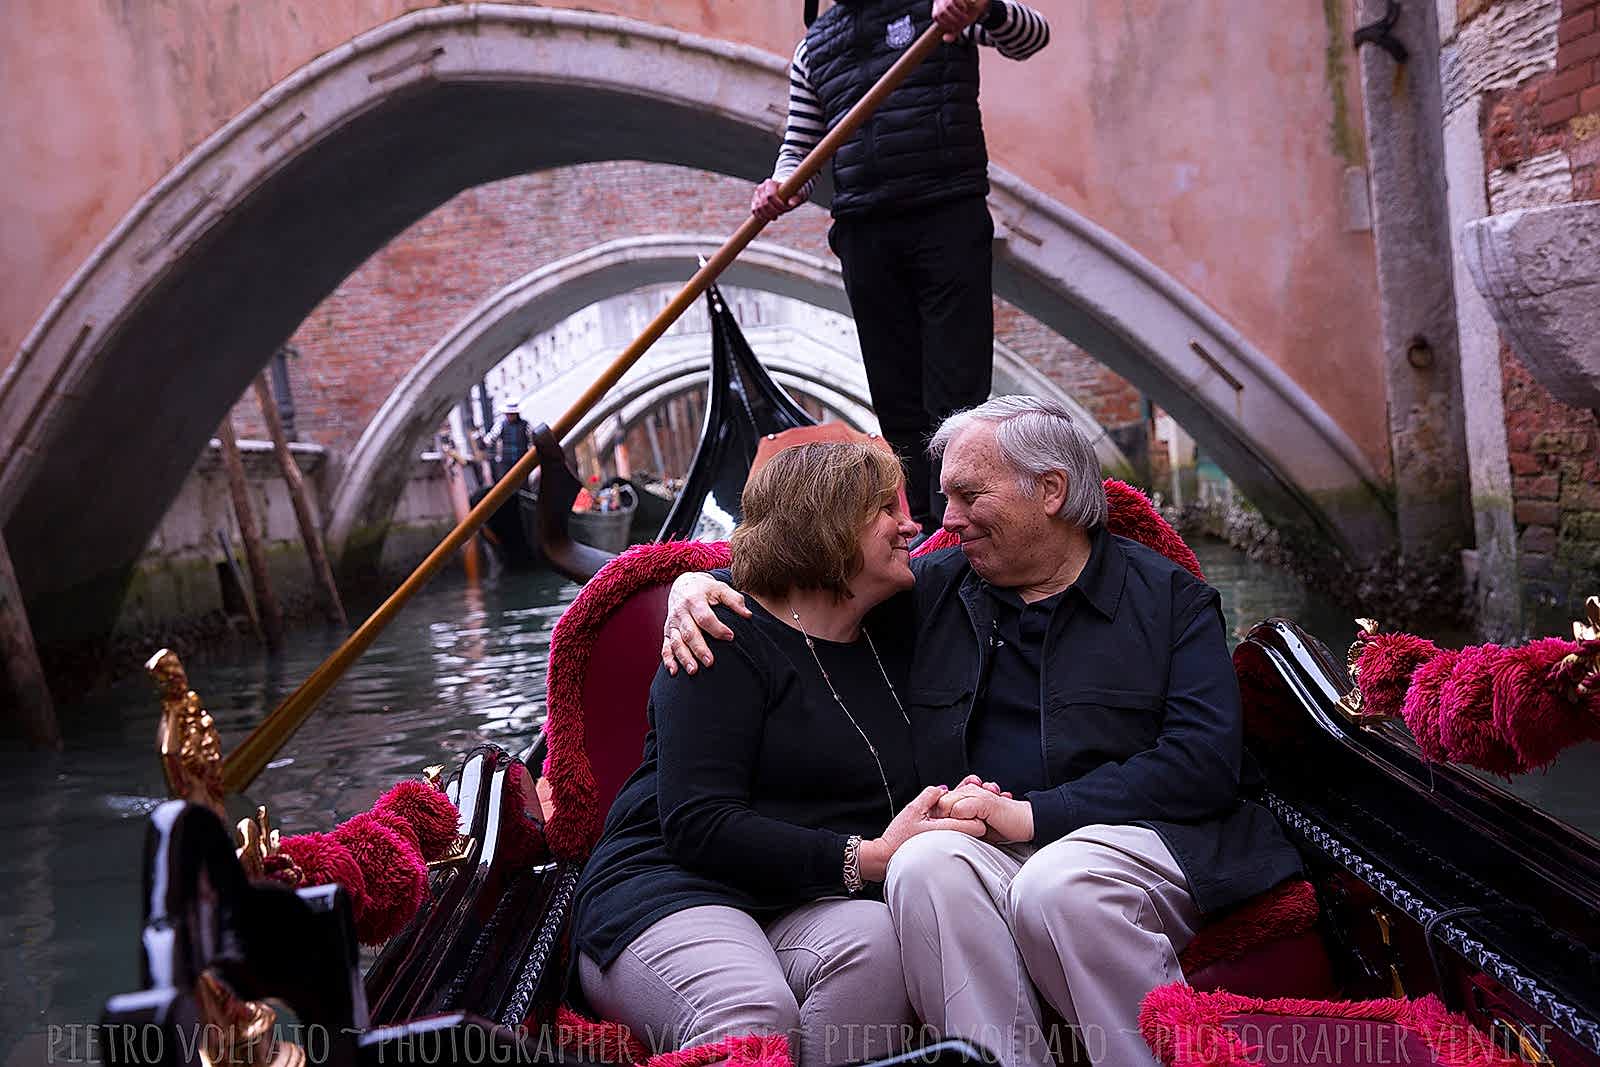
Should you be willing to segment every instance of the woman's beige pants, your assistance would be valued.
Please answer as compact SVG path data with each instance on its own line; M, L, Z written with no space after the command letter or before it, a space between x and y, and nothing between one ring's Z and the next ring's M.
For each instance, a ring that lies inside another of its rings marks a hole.
M1091 825L1035 851L1031 846L995 846L959 833L939 830L914 837L899 849L889 866L886 896L899 938L910 999L919 1016L935 1030L982 1045L997 1055L1003 1067L1034 1067L1051 1063L1051 1037L1041 1024L1040 996L1074 1027L1094 1064L1127 1067L1156 1063L1136 1029L1140 1002L1149 989L1183 979L1177 956L1200 922L1181 870L1154 830L1133 826Z
M830 898L804 905L762 925L745 912L722 906L694 907L657 921L631 942L611 965L603 969L586 955L579 957L579 980L588 1003L606 1019L626 1024L653 1052L690 1047L735 1034L786 1033L798 1067L826 1067L886 1056L900 1050L915 1029L887 906L877 901Z

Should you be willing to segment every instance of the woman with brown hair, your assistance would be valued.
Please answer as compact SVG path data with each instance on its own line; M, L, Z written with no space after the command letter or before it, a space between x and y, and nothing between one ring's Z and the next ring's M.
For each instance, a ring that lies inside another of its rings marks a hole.
M744 520L731 539L732 577L753 611L748 620L725 610L724 621L740 635L712 667L694 674L659 672L652 687L644 762L620 792L580 883L575 911L576 976L589 1006L661 1051L740 1033L785 1033L800 1067L822 1067L892 1054L914 1026L892 924L878 891L891 855L904 841L926 830L951 829L981 836L982 823L934 816L942 786L920 790L901 696L908 655L896 634L868 632L862 621L872 608L912 585L907 546L918 531L900 504L901 471L892 454L859 444L813 443L782 451L753 476L742 497Z

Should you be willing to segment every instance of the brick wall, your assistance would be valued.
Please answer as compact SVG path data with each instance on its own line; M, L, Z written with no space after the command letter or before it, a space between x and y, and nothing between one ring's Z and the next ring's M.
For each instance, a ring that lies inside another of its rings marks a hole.
M1509 453L1513 476L1514 516L1519 533L1519 563L1526 599L1536 617L1561 616L1545 620L1545 626L1560 623L1577 610L1584 596L1600 591L1600 418L1595 413L1559 404L1527 371L1506 346L1502 350Z
M1600 590L1600 414L1559 403L1530 375L1507 344L1501 344L1501 365L1521 572L1532 629L1544 629L1577 608L1583 596ZM1485 95L1483 114L1486 173L1492 213L1575 200L1600 199L1600 0L1549 0L1560 4L1555 67L1512 87ZM1467 0L1475 17L1492 5Z
M1487 94L1484 102L1486 163L1490 174L1491 205L1496 212L1540 200L1546 202L1600 198L1600 0L1549 0L1561 6L1555 69L1533 77L1516 86ZM1543 189L1517 197L1518 179L1531 166L1538 167L1545 177L1523 179L1542 183Z
M477 303L531 270L604 241L664 232L731 233L745 216L750 188L746 182L674 166L608 161L519 177L466 190L409 228L357 270L313 311L291 340L300 355L288 364L299 438L325 445L335 455L347 454L389 393L418 360ZM1139 420L1139 392L1033 318L1004 303L997 304L997 335L1067 389L1108 427L1120 427ZM828 257L826 211L808 204L768 229L762 237L819 257ZM234 410L235 428L245 438L264 434L255 397L248 391Z

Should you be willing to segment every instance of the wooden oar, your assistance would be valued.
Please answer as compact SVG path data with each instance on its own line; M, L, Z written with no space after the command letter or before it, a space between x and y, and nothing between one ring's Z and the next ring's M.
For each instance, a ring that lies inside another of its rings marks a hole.
M309 716L318 702L391 621L409 599L527 479L540 458L531 448L393 593L330 656L225 759L224 788L231 794L246 788ZM551 427L557 440L562 439L693 303L766 225L752 214L641 333ZM936 24L932 24L829 133L817 144L780 188L779 195L787 200L795 196L883 101L938 46L943 32Z

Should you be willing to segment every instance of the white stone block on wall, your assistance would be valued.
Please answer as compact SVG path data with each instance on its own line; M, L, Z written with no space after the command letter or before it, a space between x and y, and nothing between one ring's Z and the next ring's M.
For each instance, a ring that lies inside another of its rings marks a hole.
M1533 76L1554 69L1558 44L1557 30L1561 15L1561 0L1514 0L1488 9L1460 29L1454 41L1441 50L1441 74L1444 112L1448 115L1486 91L1513 87Z
M1571 161L1565 152L1558 150L1529 158L1515 167L1503 168L1489 173L1488 188L1491 213L1498 214L1521 209L1569 202L1572 198L1573 184Z

